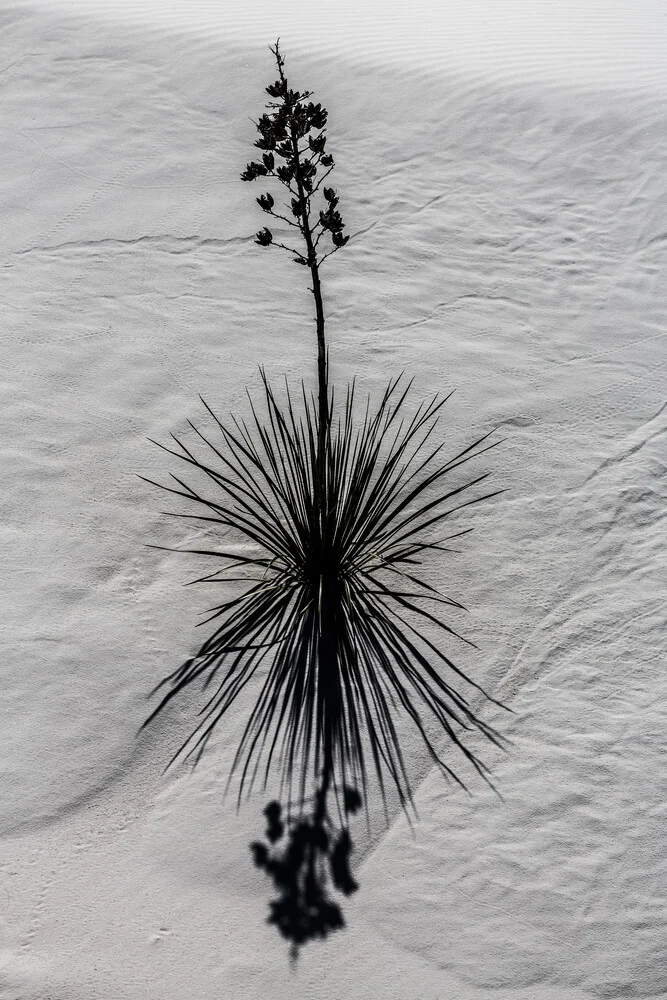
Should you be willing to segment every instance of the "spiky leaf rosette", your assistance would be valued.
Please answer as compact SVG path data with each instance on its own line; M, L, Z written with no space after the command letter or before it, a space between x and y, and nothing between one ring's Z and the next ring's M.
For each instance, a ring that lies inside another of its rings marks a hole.
M198 761L217 725L259 671L263 676L232 765L232 773L240 769L239 796L251 789L262 760L265 784L272 767L279 767L282 791L304 806L307 786L324 774L338 797L346 786L366 787L371 764L384 800L387 777L393 781L404 809L412 799L396 726L397 711L405 712L417 728L431 756L449 778L464 784L437 752L421 716L426 709L481 776L489 780L486 767L461 739L464 730L476 729L500 746L501 736L474 713L460 686L482 689L454 665L438 640L458 636L437 611L462 605L442 595L420 575L419 565L427 554L445 549L447 539L438 532L454 512L495 495L482 489L488 472L460 482L454 471L494 446L487 434L445 462L431 438L446 398L420 404L410 417L406 404L409 389L398 379L389 384L374 412L369 405L358 420L354 384L348 389L341 419L327 428L324 509L316 504L318 408L302 387L299 413L289 390L282 406L263 372L263 416L251 400L252 421L224 425L207 405L217 439L191 424L194 445L172 435L175 446L164 449L204 476L209 489L197 488L172 473L172 485L161 486L199 512L173 514L234 531L245 547L186 549L215 559L223 565L196 582L222 582L241 571L247 588L209 610L215 629L196 654L157 686L167 690L146 724L186 687L200 680L210 692L197 725L178 753Z

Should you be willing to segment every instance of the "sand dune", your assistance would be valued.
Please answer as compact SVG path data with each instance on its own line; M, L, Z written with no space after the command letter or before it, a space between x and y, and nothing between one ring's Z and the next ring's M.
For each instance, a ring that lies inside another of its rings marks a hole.
M665 652L666 346L667 161L664 116L666 20L659 4L601 4L512 6L500 37L500 8L453 9L429 37L419 7L408 31L397 16L377 26L371 6L338 37L326 33L329 6L303 28L292 9L281 33L291 75L329 108L329 140L351 242L324 273L334 378L373 391L404 369L424 396L454 389L444 429L452 448L497 425L506 442L487 458L502 496L460 520L476 530L442 570L442 586L471 609L457 622L480 650L455 650L462 665L517 714L483 711L515 744L507 755L484 753L504 802L469 775L472 798L445 786L414 739L408 746L420 818L412 833L395 805L388 831L375 800L372 832L357 829L359 892L346 909L348 930L303 953L297 974L289 969L284 944L264 922L268 888L247 855L266 798L256 795L237 815L221 794L243 717L232 718L196 772L161 771L190 724L187 702L138 740L149 688L194 649L202 594L182 586L199 567L144 545L196 537L160 515L165 503L134 474L164 479L171 467L146 437L164 439L201 413L199 392L221 412L247 412L244 387L257 387L259 362L274 376L315 374L311 306L299 268L254 246L259 210L238 176L252 153L252 124L270 77L271 10L245 20L238 8L168 7L5 6L1 11L3 365L0 412L3 675L0 738L0 996L3 1000L263 997L510 998L658 997L667 993L666 708Z
M269 0L261 0L250 5L234 0L148 0L138 4L132 0L55 0L61 10L102 18L115 24L157 27L190 38L195 35L245 48L267 45L266 39L288 34L292 51L302 53L312 48L323 55L367 65L411 68L411 73L434 70L508 80L532 80L618 85L664 89L667 85L664 55L666 29L662 0L562 0L558 3L517 0L500 4L491 0L449 0L441 5L420 0L407 7L378 0L320 0L315 10L303 0L283 0L279 6ZM52 9L54 0L36 0L47 10Z

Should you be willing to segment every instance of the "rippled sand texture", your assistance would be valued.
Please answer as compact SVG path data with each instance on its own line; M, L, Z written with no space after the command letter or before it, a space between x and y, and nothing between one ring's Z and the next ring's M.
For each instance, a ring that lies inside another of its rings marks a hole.
M333 376L374 392L404 369L421 395L455 390L442 426L451 450L498 424L505 441L486 461L504 495L459 519L476 530L440 568L440 586L471 609L457 623L480 649L449 652L516 715L485 708L485 716L515 742L508 754L484 752L504 801L467 773L473 796L448 788L412 739L408 746L420 818L412 832L394 807L388 832L373 801L373 833L357 830L360 891L347 907L348 931L305 951L295 978L278 935L263 924L269 888L251 864L247 844L261 829L261 794L237 815L221 793L243 717L233 717L196 773L161 772L192 718L186 703L138 741L151 686L196 648L195 624L209 597L180 585L198 574L195 561L144 547L147 542L186 544L198 531L165 521L165 501L134 475L164 479L172 466L145 438L164 440L200 415L199 392L221 413L246 413L245 387L257 388L259 362L275 377L313 377L315 356L310 297L300 269L252 242L262 216L238 176L252 154L253 125L273 70L265 44L116 24L105 18L5 6L0 12L2 371L0 379L2 684L0 688L0 997L4 1000L204 1000L270 998L649 998L667 993L667 676L665 671L667 375L667 154L663 92L651 73L621 87L480 75L380 65L343 50L325 57L282 39L294 85L311 88L330 111L329 137L350 245L324 265Z

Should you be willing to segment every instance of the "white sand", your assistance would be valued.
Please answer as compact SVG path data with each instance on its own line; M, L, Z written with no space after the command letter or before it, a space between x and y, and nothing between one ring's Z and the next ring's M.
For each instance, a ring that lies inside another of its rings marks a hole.
M662 3L513 4L501 34L497 5L457 6L420 36L428 11L415 7L411 34L397 16L377 27L371 5L310 53L292 7L280 29L293 83L313 89L327 108L343 217L356 238L324 267L333 374L374 389L405 368L423 395L455 389L445 426L452 448L502 421L506 442L485 463L508 493L460 520L477 527L460 554L442 565L442 586L472 609L462 625L481 650L452 649L461 664L517 713L483 710L516 743L507 756L483 748L505 802L471 777L472 799L445 786L414 739L409 744L420 818L412 835L400 813L386 832L375 801L373 836L358 830L360 891L345 908L349 929L305 950L295 975L277 933L264 924L270 888L251 864L247 843L261 831L261 792L237 816L220 795L243 716L232 717L196 773L161 771L193 716L187 701L138 742L148 689L196 647L194 624L207 596L180 586L200 568L193 561L144 548L146 542L194 538L159 515L166 503L134 475L164 477L174 464L147 443L199 417L198 392L222 412L244 412L244 386L256 387L258 362L273 374L314 372L312 306L300 268L252 243L262 217L239 174L252 154L253 126L272 76L270 15L192 5L190 34L177 6L84 10L71 4L0 9L2 364L0 409L3 681L0 691L0 997L4 1000L219 1000L223 998L512 998L655 997L667 994L667 728L665 523L667 155L665 119L667 23Z

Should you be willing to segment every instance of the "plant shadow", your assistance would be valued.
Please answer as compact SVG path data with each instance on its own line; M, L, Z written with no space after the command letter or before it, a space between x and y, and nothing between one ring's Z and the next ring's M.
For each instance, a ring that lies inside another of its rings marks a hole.
M326 790L320 789L316 796L312 816L300 812L297 816L284 818L281 804L274 799L263 809L267 822L265 834L267 843L254 841L250 846L255 865L269 875L278 891L278 897L270 901L267 922L275 926L290 945L290 958L293 965L297 962L300 947L315 939L325 939L331 932L346 927L341 907L331 894L331 888L348 897L359 888L350 871L350 858L353 847L347 824L337 828L325 808ZM356 812L361 805L361 798L356 790L346 788L344 796L345 814Z

